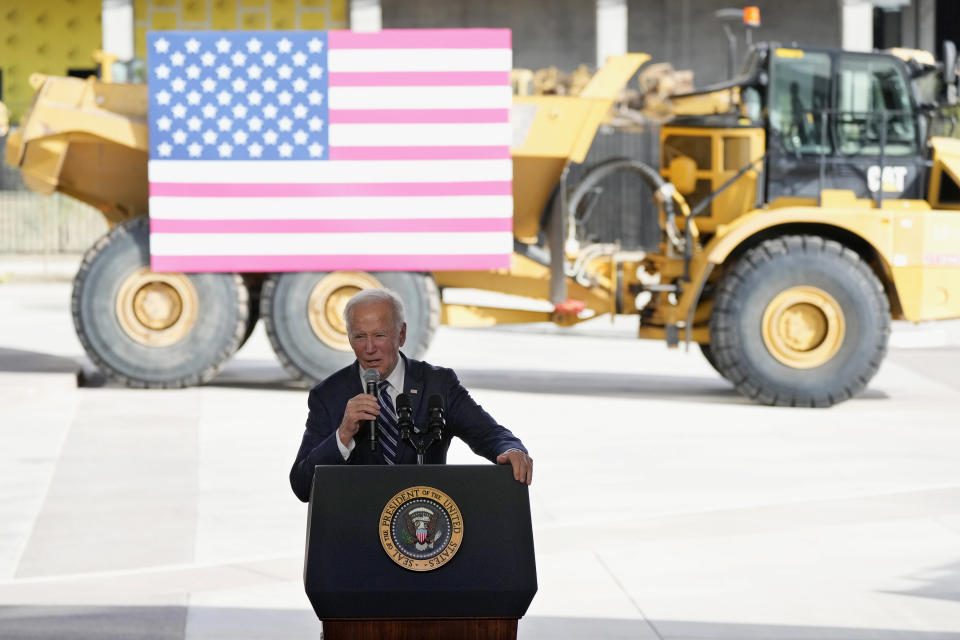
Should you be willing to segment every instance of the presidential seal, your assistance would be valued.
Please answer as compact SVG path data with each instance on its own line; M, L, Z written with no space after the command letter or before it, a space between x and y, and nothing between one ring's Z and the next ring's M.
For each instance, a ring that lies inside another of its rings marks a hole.
M459 550L463 535L463 523L461 514L455 502L443 492L431 487L415 486L397 493L385 506L380 517L380 539L384 549L390 558L400 566L415 571L430 571L446 564Z

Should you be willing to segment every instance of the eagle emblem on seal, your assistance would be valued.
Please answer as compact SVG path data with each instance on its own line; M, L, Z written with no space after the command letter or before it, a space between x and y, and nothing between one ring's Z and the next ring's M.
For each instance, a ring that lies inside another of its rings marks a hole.
M409 511L405 516L402 537L404 543L413 545L419 552L432 548L441 535L438 529L438 521L437 514L428 507L417 507Z

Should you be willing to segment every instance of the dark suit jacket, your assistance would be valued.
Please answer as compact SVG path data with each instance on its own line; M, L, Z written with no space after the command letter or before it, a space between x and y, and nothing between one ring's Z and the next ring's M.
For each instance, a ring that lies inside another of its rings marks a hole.
M461 437L474 452L494 462L498 455L513 448L527 452L520 440L498 423L473 400L452 370L409 359L401 354L405 363L404 392L410 399L414 414L413 420L416 427L425 428L427 424L428 398L436 393L443 398L446 422L442 440L433 443L425 455L425 464L444 464L452 436ZM309 499L314 467L318 465L353 464L385 464L381 447L371 452L367 443L369 429L363 425L355 437L356 445L348 460L344 460L336 442L337 434L348 400L363 392L357 361L332 375L311 390L308 401L309 411L302 443L290 473L291 485L295 494L306 503ZM417 461L415 449L405 440L398 451L398 464L413 464Z

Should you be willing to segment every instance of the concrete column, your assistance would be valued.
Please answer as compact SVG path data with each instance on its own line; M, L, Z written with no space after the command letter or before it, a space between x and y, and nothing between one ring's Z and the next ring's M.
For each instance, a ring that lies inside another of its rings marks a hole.
M350 29L354 31L379 31L382 27L382 14L379 0L350 0L350 14L349 21Z
M941 53L936 50L936 0L913 0L916 7L916 18L918 25L916 29L916 33L919 39L917 43L917 48L929 51L939 59Z
M134 13L132 0L102 0L102 50L108 53L117 55L120 61L128 61L134 57Z
M627 40L628 36L628 19L627 0L596 0L596 64L597 68L604 66L608 56L624 54L628 52Z
M873 6L869 1L859 0L846 0L842 8L842 49L856 51L873 51Z

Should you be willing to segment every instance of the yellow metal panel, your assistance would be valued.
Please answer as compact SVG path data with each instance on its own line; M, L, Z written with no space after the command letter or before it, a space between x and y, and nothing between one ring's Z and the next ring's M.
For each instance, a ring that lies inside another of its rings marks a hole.
M513 104L536 106L536 113L531 127L522 147L513 149L514 156L568 158L571 153L578 138L583 124L590 112L591 102L574 97L556 96L516 96Z
M240 25L242 30L262 30L267 28L266 14L261 12L247 12L240 15Z
M605 100L614 100L626 84L641 66L651 58L648 54L639 53L608 57L603 67L597 71L578 96L582 98L591 98Z
M315 12L307 12L301 14L301 28L307 30L322 30L327 29L327 21L325 13Z
M265 7L267 4L267 0L241 0L241 6L245 8L250 7Z
M154 30L175 30L180 26L175 12L166 11L164 12L155 12L152 16L150 28Z
M182 17L184 22L193 22L202 23L207 20L206 3L202 0L187 0L183 2L182 11Z
M347 24L347 4L348 0L330 0L330 14L331 28L346 28Z
M214 0L213 5L213 10L212 25L213 29L223 30L236 29L238 23L236 9L234 0Z
M279 30L288 30L297 28L296 19L296 8L294 0L271 0L270 4L271 10L271 28Z
M303 7L314 8L327 7L327 0L301 0L301 4Z
M960 211L898 211L894 213L894 239L893 272L906 318L915 321L960 317Z

